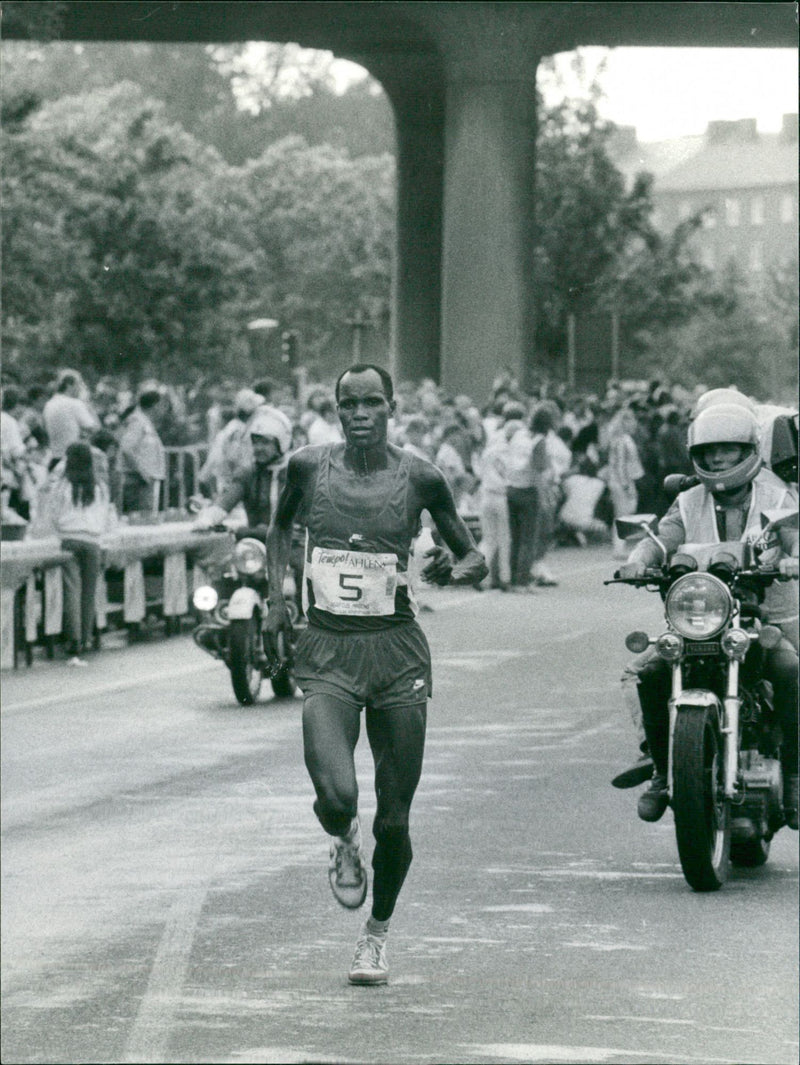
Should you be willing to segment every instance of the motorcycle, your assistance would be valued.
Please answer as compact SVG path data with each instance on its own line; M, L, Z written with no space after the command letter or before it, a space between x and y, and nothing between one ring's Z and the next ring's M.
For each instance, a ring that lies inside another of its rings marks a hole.
M268 676L276 698L291 698L296 690L293 669L294 639L278 636L277 651L271 646L264 629L268 608L267 556L264 541L247 534L253 531L246 528L233 532L224 526L217 526L216 531L226 531L231 536L232 548L219 582L197 587L193 595L193 604L201 619L193 632L194 641L203 650L225 663L229 670L235 698L243 705L252 705L258 697L264 678ZM299 613L293 600L287 598L287 607L293 627L297 622Z
M778 570L758 568L757 562L771 532L782 527L798 527L796 509L761 514L762 534L754 544L740 541L711 544L685 544L668 560L668 551L656 535L657 520L653 514L617 519L617 532L623 538L643 533L659 546L663 564L650 570L643 577L621 578L618 571L606 584L622 583L659 592L664 603L666 630L656 638L638 630L625 637L626 648L637 655L650 648L672 667L669 710L668 796L673 811L678 852L684 877L695 891L713 891L723 887L731 866L758 867L767 861L773 836L784 824L779 724L774 711L772 685L761 675L763 652L781 641L781 630L762 621L761 610L765 589L781 576Z

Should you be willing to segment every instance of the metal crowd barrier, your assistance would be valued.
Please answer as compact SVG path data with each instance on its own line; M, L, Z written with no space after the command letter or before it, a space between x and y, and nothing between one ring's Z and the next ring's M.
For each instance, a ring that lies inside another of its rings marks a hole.
M104 538L104 573L96 589L97 629L101 632L108 627L109 616L118 612L126 626L143 622L150 609L157 608L168 625L190 612L190 590L205 580L201 563L228 539L225 533L197 533L190 522L176 522L157 525L128 525ZM53 642L63 631L63 566L70 558L55 538L4 542L0 551L0 670L16 667L21 651L30 666L33 646L42 641L51 651Z
M178 510L185 512L187 500L198 490L198 474L208 454L208 446L203 443L183 446L173 446L165 448L166 455L167 473L160 506L161 511Z

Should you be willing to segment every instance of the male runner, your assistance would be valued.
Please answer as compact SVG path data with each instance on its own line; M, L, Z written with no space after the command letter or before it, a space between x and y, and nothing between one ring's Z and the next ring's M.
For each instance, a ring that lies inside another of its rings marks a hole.
M315 813L331 838L329 880L335 897L345 908L360 908L367 894L367 874L362 854L354 758L362 708L375 765L374 877L372 909L358 939L348 980L356 985L387 983L385 945L389 922L412 859L408 813L420 777L425 736L427 699L431 692L430 654L425 636L415 621L416 606L406 578L412 538L419 532L421 511L428 510L457 563L454 567L446 551L438 546L425 554L432 559L421 575L430 582L478 584L488 570L456 508L444 477L434 465L387 442L387 422L395 408L392 379L383 368L361 363L345 370L336 383L336 397L345 443L303 447L290 459L286 481L267 540L270 596L267 630L274 637L289 624L282 588L294 521L307 527L304 586L309 627L300 635L295 658L295 676L304 693L303 722L305 761L316 792Z

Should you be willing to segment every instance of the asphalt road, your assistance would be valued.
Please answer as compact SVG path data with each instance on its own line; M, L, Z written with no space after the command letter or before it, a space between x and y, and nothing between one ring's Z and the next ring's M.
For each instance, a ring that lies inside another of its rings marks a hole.
M349 988L345 978L362 915L340 910L326 885L327 841L314 819L301 750L300 700L276 703L265 693L253 709L236 705L225 670L183 637L106 650L81 671L47 661L2 677L3 1062L183 1062L494 1063L499 1062L794 1063L798 1061L798 836L783 829L764 868L737 871L719 893L700 895L688 889L678 865L670 813L654 827L636 819L636 791L614 791L608 781L636 750L618 687L627 630L659 627L658 598L601 583L612 567L606 548L557 552L552 563L563 582L530 598L452 589L426 594L435 611L421 615L435 659L424 776L411 814L415 859L392 923L389 944L390 985L383 988ZM374 808L366 737L357 751L366 837Z

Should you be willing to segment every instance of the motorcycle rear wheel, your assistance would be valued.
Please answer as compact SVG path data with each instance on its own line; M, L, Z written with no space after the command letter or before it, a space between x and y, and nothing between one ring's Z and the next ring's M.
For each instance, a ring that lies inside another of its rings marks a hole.
M673 808L678 851L685 879L695 891L716 891L723 885L729 873L731 837L730 824L730 803L724 796L724 774L723 742L717 715L710 707L679 711L673 741Z
M252 705L258 696L263 678L261 668L256 663L260 639L260 621L256 613L248 619L236 619L230 622L229 637L229 666L233 690L238 701L243 705Z

